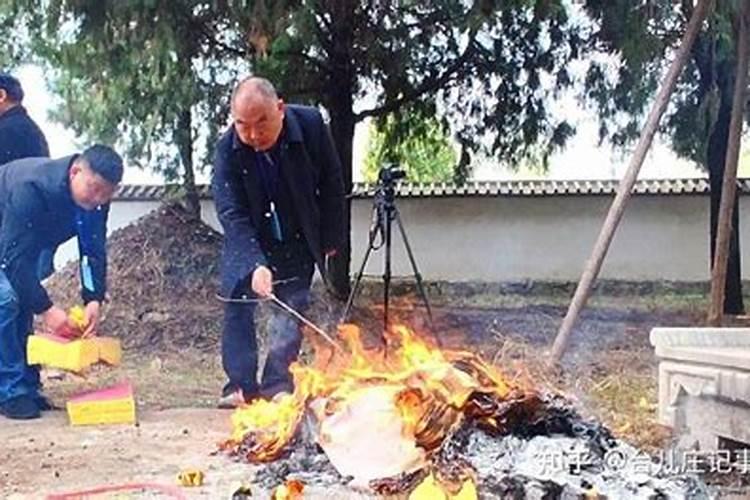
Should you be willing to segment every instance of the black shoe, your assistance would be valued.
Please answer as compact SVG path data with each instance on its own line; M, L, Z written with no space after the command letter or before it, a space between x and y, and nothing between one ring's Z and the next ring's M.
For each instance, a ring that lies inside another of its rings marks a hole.
M40 394L35 397L35 401L39 410L42 411L56 411L62 409L55 405L47 398Z
M35 419L40 417L40 411L34 398L27 395L23 395L8 400L0 404L0 413L8 418L13 419L25 420L26 419Z

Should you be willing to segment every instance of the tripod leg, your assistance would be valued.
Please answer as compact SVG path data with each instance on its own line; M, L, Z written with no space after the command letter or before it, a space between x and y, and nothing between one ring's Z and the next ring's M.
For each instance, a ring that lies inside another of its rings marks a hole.
M426 308L431 325L434 326L432 313L430 305L425 291L422 277L418 269L417 264L407 237L407 235L402 223L398 209L394 206L394 215L402 237L416 280L419 294L420 294Z
M348 318L351 309L355 298L361 285L361 281L370 255L373 249L373 244L375 240L376 232L371 232L369 240L368 247L364 256L358 272L356 276L354 285L351 290L343 313L339 323L345 323Z
M386 208L385 233L385 264L383 280L384 282L384 310L383 335L382 339L386 354L387 352L387 341L386 337L389 326L389 301L390 293L391 269L392 228L393 209L389 207Z

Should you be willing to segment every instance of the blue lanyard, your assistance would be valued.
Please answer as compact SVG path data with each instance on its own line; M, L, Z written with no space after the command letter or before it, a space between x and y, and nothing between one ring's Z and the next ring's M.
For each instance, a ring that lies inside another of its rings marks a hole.
M88 214L78 207L75 214L75 223L76 233L79 243L79 247L82 254L88 254L89 246L91 241L90 226L91 221L89 216L87 217Z
M79 260L81 280L83 287L91 292L95 292L96 289L93 278L93 273L89 259L90 247L92 239L91 229L92 217L90 213L85 212L79 208L76 208L75 224L79 247Z
M280 173L278 165L269 152L256 152L256 166L264 186L269 209L265 216L270 219L271 228L274 239L278 241L283 241L283 236L280 219L277 211L275 202L278 192L280 180Z

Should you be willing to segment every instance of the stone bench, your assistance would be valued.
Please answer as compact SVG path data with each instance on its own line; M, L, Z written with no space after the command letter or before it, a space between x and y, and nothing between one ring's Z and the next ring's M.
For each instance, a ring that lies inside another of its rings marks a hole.
M695 328L655 328L651 331L650 340L658 360L659 402L659 422L674 429L678 447L706 450L715 450L738 444L750 445L750 328Z

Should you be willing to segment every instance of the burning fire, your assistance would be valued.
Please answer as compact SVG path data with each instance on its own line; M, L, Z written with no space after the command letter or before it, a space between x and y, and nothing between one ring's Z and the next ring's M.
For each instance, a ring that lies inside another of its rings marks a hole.
M413 471L425 466L425 455L438 448L450 431L467 416L492 429L501 430L511 422L518 407L509 403L533 399L533 393L512 386L506 382L498 371L471 353L436 349L405 326L395 326L389 334L389 344L398 347L385 353L365 351L361 341L359 327L347 324L338 330L348 347L349 355L333 357L333 352L317 344L315 360L310 366L296 363L290 368L295 382L294 394L282 394L270 401L260 399L238 410L232 415L233 435L222 447L247 458L251 462L266 462L278 458L295 435L306 415L316 423L318 441L339 471L335 458L337 453L352 453L349 441L360 434L363 425L347 422L355 417L377 419L364 425L371 443L373 434L386 439L390 428L404 440L394 455L404 458L403 471ZM334 449L337 440L348 440L345 449ZM382 457L387 471L393 462L392 457ZM348 424L350 433L345 437L336 434L345 432Z
M476 487L473 479L468 479L459 486L458 491L454 494L448 489L430 473L410 494L408 500L473 500L478 498Z

